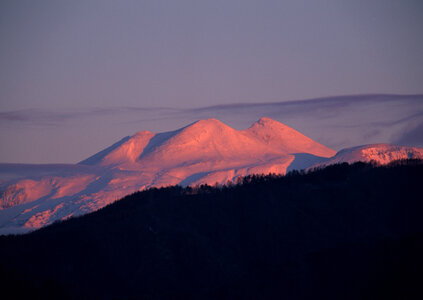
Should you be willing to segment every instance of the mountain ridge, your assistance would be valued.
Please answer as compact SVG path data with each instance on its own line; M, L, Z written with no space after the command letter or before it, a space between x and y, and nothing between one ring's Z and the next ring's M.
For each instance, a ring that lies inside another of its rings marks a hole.
M225 184L250 174L284 174L289 171L314 167L346 161L368 160L358 147L337 152L315 141L284 124L269 118L263 117L244 130L236 130L216 119L199 120L177 130L160 133L155 133L143 130L122 139L101 151L74 165L20 165L0 164L0 234L26 232L54 222L96 210L129 194L152 187L162 187L176 185ZM411 150L415 158L423 158L423 149L397 146L389 147L379 143L379 150L373 148L373 158L380 157L379 162L384 163L394 159L408 158Z
M375 144L371 144L358 146L341 150L333 157L313 165L311 168L316 167L322 167L333 164L346 162L351 163L360 161L363 162L375 162L382 165L390 163L391 161L405 159L411 159L415 158L419 159L423 159L423 148L413 147L407 146L391 145L383 143L379 143Z
M177 130L157 134L147 131L140 131L131 136L125 138L102 151L80 162L79 164L98 164L106 166L119 166L125 170L125 163L136 163L141 161L145 158L147 162L155 159L158 154L150 154L154 151L169 156L173 153L187 151L192 152L202 151L200 156L217 154L217 157L224 157L231 153L235 153L238 157L242 152L244 156L248 152L256 154L264 152L273 152L279 155L300 152L305 152L324 157L334 156L335 151L322 145L303 135L297 131L281 123L269 118L263 117L245 130L236 130L216 119L199 120ZM192 156L191 152L183 157ZM174 161L176 157L172 157L170 160ZM168 164L173 163L168 160Z

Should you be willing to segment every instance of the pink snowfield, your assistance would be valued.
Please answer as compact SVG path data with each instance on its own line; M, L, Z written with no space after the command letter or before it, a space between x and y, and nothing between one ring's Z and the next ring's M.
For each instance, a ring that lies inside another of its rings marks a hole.
M160 187L172 185L223 184L249 174L283 174L294 169L304 169L317 164L356 159L356 154L341 154L320 144L297 131L281 123L268 118L262 118L246 130L236 130L215 119L201 120L175 131L156 134L148 131L141 131L120 141L100 152L75 165L34 165L0 164L0 234L21 233L42 227L56 221L94 211L107 205L131 193L151 187ZM393 146L385 145L375 154L368 154L389 160L404 156L394 153L408 151L400 147L392 153L388 150ZM421 149L413 148L418 155L422 154ZM357 160L364 160L364 154L359 154ZM392 154L384 154L385 150Z
M383 144L371 144L345 149L340 151L333 157L325 161L320 162L312 166L311 168L316 167L321 167L333 164L346 162L351 163L360 161L365 162L375 162L379 164L384 165L396 160L407 159L423 159L423 148L402 146Z
M156 171L191 166L199 170L206 166L206 170L219 169L223 167L240 166L263 162L278 157L298 153L307 153L323 157L332 157L336 152L316 142L283 124L268 118L262 118L248 129L239 131L232 128L215 119L211 119L198 121L186 127L173 132L162 133L156 135L147 131L143 131L134 135L118 147L100 157L97 156L96 164L113 167L122 170L136 170L143 169ZM80 163L84 164L94 160L90 158Z

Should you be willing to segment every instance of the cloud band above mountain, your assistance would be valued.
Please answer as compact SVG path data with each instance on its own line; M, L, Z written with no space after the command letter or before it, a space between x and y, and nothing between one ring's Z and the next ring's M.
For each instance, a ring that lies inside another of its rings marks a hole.
M217 118L235 128L242 129L247 127L254 121L263 116L268 116L302 132L323 144L335 149L339 149L361 144L378 143L395 143L416 146L423 146L422 126L423 122L423 95L358 95L330 97L307 100L269 103L240 103L193 108L180 109L160 107L114 107L59 111L34 109L0 112L0 136L5 146L0 149L0 161L27 162L46 162L39 153L47 150L50 140L60 141L66 143L67 135L78 136L87 149L72 150L73 158L65 151L58 153L57 161L73 162L121 137L143 129L155 132L162 132L203 118ZM21 159L12 149L23 147L36 143L31 158ZM39 134L48 127L48 134ZM99 128L105 131L99 135ZM93 145L86 145L91 140Z

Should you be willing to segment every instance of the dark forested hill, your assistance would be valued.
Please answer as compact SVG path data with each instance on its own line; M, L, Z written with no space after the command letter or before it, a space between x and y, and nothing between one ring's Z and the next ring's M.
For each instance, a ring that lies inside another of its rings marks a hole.
M52 225L27 235L0 237L0 298L48 298L173 299L223 299L422 299L423 261L423 202L422 198L423 166L422 161L408 160L381 167L363 163L334 165L307 173L294 172L284 176L249 176L241 183L218 188L207 186L192 188L173 187L149 190L133 194L94 213Z

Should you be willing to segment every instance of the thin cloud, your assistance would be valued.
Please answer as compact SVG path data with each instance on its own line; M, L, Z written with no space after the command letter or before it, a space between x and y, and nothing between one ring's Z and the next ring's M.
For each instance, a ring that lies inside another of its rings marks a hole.
M396 144L404 145L417 146L423 147L423 122L422 122L412 129L406 130L400 134L394 142Z
M157 118L151 118L151 120L162 119L163 116L177 118L183 117L194 114L205 114L220 113L229 114L239 112L252 112L257 110L265 112L272 115L281 114L302 113L306 115L318 111L322 112L316 117L323 118L329 118L335 116L333 112L353 106L372 103L397 102L401 101L414 102L423 100L423 95L377 95L339 96L313 99L279 102L255 103L240 103L216 105L197 108L193 108L179 109L171 107L151 107L119 106L104 108L90 108L77 110L57 111L53 111L37 109L28 109L0 112L0 122L7 122L27 123L31 125L59 124L71 120L75 120L83 118L98 117L113 115L141 113L159 115ZM423 112L421 111L394 122L403 122L411 118L421 117ZM379 125L388 125L388 121Z
M170 110L169 108L141 107L113 107L109 108L90 108L82 110L72 111L53 111L37 109L27 109L11 111L0 112L0 123L11 125L15 124L31 126L45 126L58 125L81 119L104 117L113 115L115 116L142 113L158 113Z
M115 126L122 126L126 128L135 128L141 130L154 127L162 131L172 130L183 124L188 124L196 120L206 118L217 118L236 128L242 129L263 116L267 116L283 122L316 140L330 147L337 149L369 143L382 142L405 144L421 143L421 126L415 125L423 123L423 95L379 95L370 95L343 96L284 102L252 103L237 103L194 108L148 107L121 106L101 108L90 108L77 110L53 111L34 109L0 112L0 123L7 128L22 127L58 127L79 124L82 120L94 123L106 122Z

